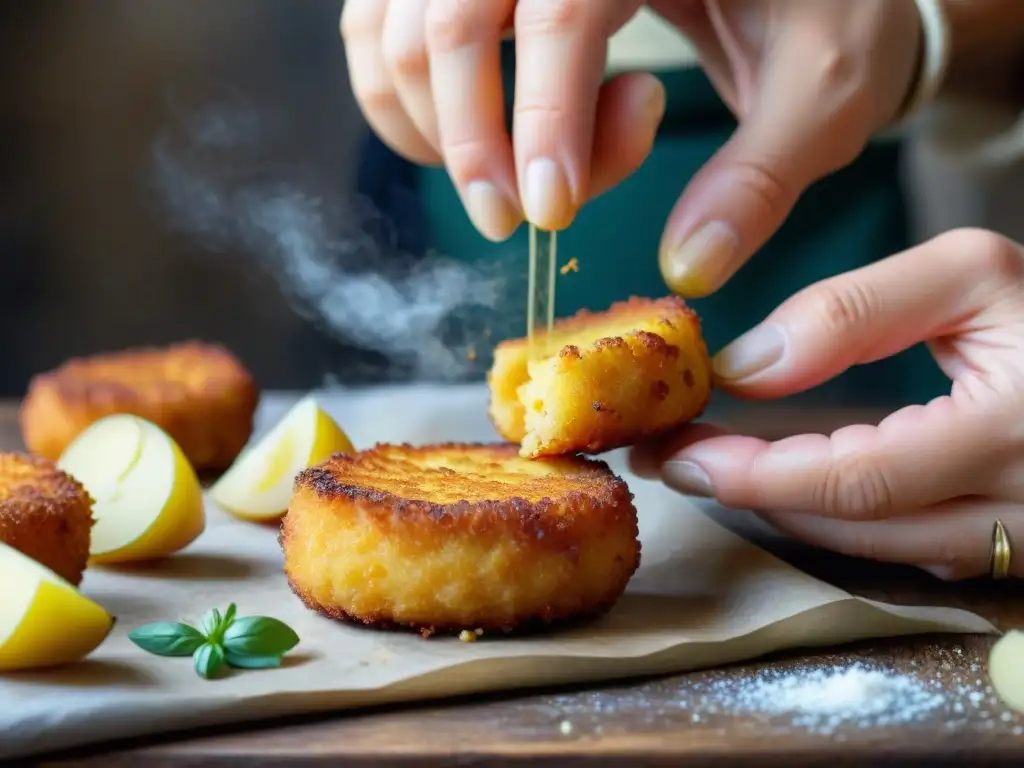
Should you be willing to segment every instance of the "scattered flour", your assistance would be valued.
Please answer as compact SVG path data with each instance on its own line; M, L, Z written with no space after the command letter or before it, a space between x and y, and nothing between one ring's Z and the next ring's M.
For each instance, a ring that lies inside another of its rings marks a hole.
M946 694L940 687L907 675L855 663L844 667L827 667L808 670L778 671L768 668L749 678L725 678L706 685L699 693L700 703L739 714L791 715L794 726L829 732L841 726L886 727L924 720L946 705Z
M810 732L842 739L851 730L911 726L917 723L938 721L950 730L973 723L975 727L992 728L999 724L1010 725L1016 735L1022 732L1018 715L1004 710L982 679L960 677L951 667L940 666L946 673L925 676L906 673L867 662L848 662L840 664L756 666L743 673L727 671L712 671L696 675L687 684L675 682L676 696L667 700L663 686L667 683L652 682L635 688L578 695L559 695L548 701L561 719L571 717L575 729L604 730L614 725L616 713L629 711L634 719L638 714L653 723L685 718L692 724L724 724L722 719L739 716L765 722L778 729Z

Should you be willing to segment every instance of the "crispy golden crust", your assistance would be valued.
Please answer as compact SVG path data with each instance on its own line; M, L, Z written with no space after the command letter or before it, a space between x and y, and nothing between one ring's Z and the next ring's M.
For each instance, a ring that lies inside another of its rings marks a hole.
M54 370L34 377L20 411L20 421L24 443L33 454L56 460L75 437L96 420L115 413L131 413L157 424L177 441L196 470L217 470L229 467L251 435L259 390L250 374L236 357L222 347L198 342L187 342L163 348L134 349L71 360Z
M651 438L700 416L710 398L712 383L710 362L697 315L678 296L653 300L634 297L601 313L585 311L557 322L550 337L539 338L540 354L532 361L528 339L502 341L496 348L488 380L491 389L490 416L500 434L509 441L521 443L521 456L533 458L578 452L598 453Z
M696 312L686 304L682 298L677 296L667 296L656 299L633 296L622 301L613 303L607 310L599 311L581 309L574 315L556 320L552 335L554 343L560 348L567 342L565 337L574 334L582 334L586 339L597 340L606 337L599 332L621 333L623 328L638 328L663 319L687 323L698 322ZM502 346L528 345L528 339L522 338L502 342Z
M17 453L1 453L0 458L0 541L18 550L41 563L74 585L80 584L89 557L90 535L93 523L91 499L83 486L48 460Z
M281 532L287 577L293 591L309 607L325 615L377 627L404 627L428 634L476 629L510 631L595 615L609 609L621 595L640 561L636 513L628 487L601 462L571 456L533 462L520 458L512 445L447 444L419 447L383 445L355 454L340 454L299 474Z

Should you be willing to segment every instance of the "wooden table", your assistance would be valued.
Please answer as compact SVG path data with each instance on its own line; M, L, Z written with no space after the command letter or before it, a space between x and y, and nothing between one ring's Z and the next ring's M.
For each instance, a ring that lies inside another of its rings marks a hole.
M316 718L308 717L123 744L48 757L48 765L161 766L468 765L526 763L533 765L763 765L948 764L969 765L1024 764L1024 718L987 699L952 728L941 717L897 729L875 730L851 727L826 735L753 716L703 716L698 720L677 705L689 688L710 676L739 675L747 668L764 666L764 660L730 668L597 688L541 692ZM774 539L757 541L800 568L856 594L891 602L956 606L978 612L1003 629L1024 624L1024 594L1018 584L981 582L947 585L914 570L856 561ZM807 665L867 660L939 681L950 689L957 679L983 678L991 637L956 636L904 638L855 644L830 652L790 653L773 658L777 665ZM0 404L0 449L20 448L14 404ZM805 426L875 419L871 414L801 414ZM779 413L758 423L757 430L770 434L778 423L794 428L795 415ZM616 706L595 706L599 698Z

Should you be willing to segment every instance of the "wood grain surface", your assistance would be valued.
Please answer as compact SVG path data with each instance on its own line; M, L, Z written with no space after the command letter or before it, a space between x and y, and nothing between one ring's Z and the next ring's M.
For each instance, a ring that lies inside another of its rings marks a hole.
M995 638L975 636L924 636L859 643L828 651L793 652L727 668L608 686L486 697L325 717L300 717L237 728L179 734L46 757L40 764L67 766L295 766L538 765L777 765L798 766L884 764L1024 765L1024 718L1006 709L992 697L985 670L988 651ZM985 697L954 720L942 713L901 727L873 728L849 726L825 733L761 715L698 711L683 705L695 687L712 680L739 679L770 664L776 668L813 667L848 663L859 659L939 682L950 695L965 682L976 685ZM976 611L1003 629L1024 625L1024 593L1017 583L943 583L913 569L864 562L806 548L755 530L741 532L805 571L859 595L894 603L948 605ZM815 415L778 412L776 418L764 418L757 429L767 434L792 427L796 417L805 425L849 423L852 419L874 421L874 415L834 411ZM0 450L19 449L15 403L0 404Z

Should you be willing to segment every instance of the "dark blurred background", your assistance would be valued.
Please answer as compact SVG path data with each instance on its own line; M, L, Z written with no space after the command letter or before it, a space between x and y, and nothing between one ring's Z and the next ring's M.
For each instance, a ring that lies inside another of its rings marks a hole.
M21 395L30 376L73 355L192 337L221 341L240 354L266 388L309 388L333 373L344 382L379 375L378 357L328 333L290 305L276 278L245 252L245 237L264 237L277 216L306 216L305 228L316 226L317 199L299 199L291 209L266 211L272 222L239 237L226 237L201 209L174 207L175 198L207 196L220 205L233 173L261 173L270 185L303 168L316 170L311 194L322 192L321 209L350 198L365 147L366 129L351 96L338 29L341 0L0 0L0 351L0 396ZM908 183L915 188L915 228L920 237L960 224L988 225L1021 239L1019 169L979 178L943 166L924 149L909 148ZM358 231L364 224L353 220L345 224Z
M283 117L270 149L275 163L313 166L343 194L353 184L353 155L366 130L349 91L344 56L338 32L339 0L39 0L18 2L3 0L0 21L0 339L0 395L22 394L29 376L72 355L196 336L221 341L239 353L266 387L309 387L353 354L290 309L272 276L251 266L240 253L212 253L170 225L153 169L156 142L177 123L213 103L237 100L256 113Z

